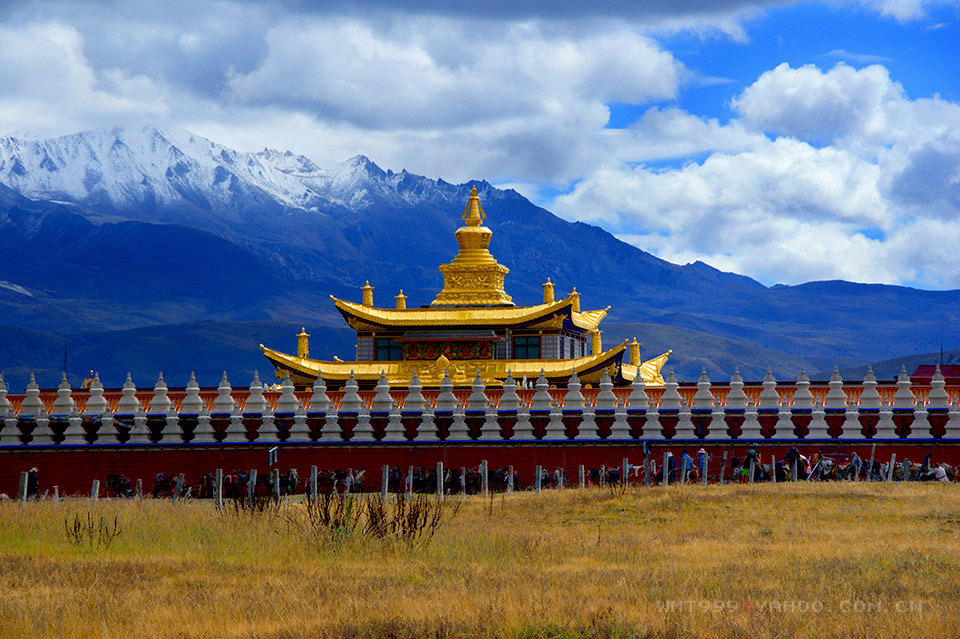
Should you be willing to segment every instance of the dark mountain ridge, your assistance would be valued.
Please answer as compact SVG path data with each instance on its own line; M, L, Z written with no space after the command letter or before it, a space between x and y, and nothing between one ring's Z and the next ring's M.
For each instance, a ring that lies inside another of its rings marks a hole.
M164 351L143 349L137 372L153 378L179 332L192 344L184 360L220 358L216 370L267 368L254 343L242 348L228 334L249 335L240 324L256 322L309 327L319 356L353 359L352 345L331 337L344 327L326 295L359 300L358 287L370 279L378 305L389 306L402 287L411 306L428 304L443 284L437 266L457 253L453 236L471 186L476 184L494 236L490 251L511 270L506 287L518 305L540 303L543 283L549 276L563 295L576 286L585 309L612 306L605 328L606 345L635 335L652 349L658 343L674 349L679 374L692 380L703 366L720 380L728 378L738 355L742 370L762 372L769 363L779 376L795 376L802 364L811 372L837 364L849 366L937 348L941 326L957 326L960 310L959 291L927 291L894 286L827 281L769 288L747 277L717 270L704 263L674 265L625 243L597 226L563 220L511 190L500 190L481 180L456 185L411 174L383 170L361 155L325 171L303 156L268 150L253 154L234 151L184 131L113 129L36 142L0 139L0 283L0 325L25 328L83 342L88 336L115 333L111 339L89 338L108 351L125 340L142 339L151 331L168 336ZM8 332L0 340L0 370L59 367L46 356L30 361L30 334ZM215 321L231 350L209 336L203 341L192 326ZM76 364L81 371L113 359L91 347ZM271 344L292 351L293 335ZM671 335L684 349L664 344Z

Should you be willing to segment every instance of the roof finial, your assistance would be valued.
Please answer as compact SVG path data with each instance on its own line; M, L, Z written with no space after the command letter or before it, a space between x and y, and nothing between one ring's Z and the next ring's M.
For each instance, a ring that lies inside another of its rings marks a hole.
M543 304L552 304L555 300L555 295L554 290L555 286L552 282L549 276L547 282L543 284Z
M365 285L361 287L362 293L362 306L373 307L373 292L374 288L369 283L369 281L365 281Z
M476 187L473 185L469 199L462 216L468 226L480 226L486 218L485 214L480 203Z
M297 344L297 355L301 358L305 358L309 357L309 339L310 335L305 332L305 327L302 327L301 332L296 335L298 341Z

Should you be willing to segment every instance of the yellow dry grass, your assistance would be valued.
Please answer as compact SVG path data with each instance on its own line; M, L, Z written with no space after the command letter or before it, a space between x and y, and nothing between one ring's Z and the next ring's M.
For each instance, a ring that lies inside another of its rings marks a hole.
M430 546L412 550L368 540L319 549L304 542L275 517L217 513L210 503L131 502L0 504L0 637L177 637L456 636L844 637L955 636L960 625L960 493L955 485L797 484L633 489L620 496L604 488L468 499L456 517L446 522ZM118 518L124 533L107 549L78 549L65 540L63 518L92 511L95 517Z

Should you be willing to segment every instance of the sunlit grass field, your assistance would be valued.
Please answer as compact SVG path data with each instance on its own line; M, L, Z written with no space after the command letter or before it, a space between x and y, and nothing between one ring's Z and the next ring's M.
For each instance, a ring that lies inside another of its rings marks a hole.
M0 637L355 637L474 636L822 637L955 636L960 624L960 489L954 484L804 484L630 489L623 493L598 488L468 498L455 515L450 511L431 543L412 547L382 540L350 538L327 544L308 543L276 514L218 513L210 502L65 501L59 505L0 503ZM118 524L123 531L109 547L71 545L64 530L64 519L88 515Z

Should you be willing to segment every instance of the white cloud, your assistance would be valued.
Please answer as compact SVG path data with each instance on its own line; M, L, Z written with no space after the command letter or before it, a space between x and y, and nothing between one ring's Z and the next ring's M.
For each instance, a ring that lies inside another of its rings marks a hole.
M884 138L888 130L886 117L889 104L903 100L903 87L891 81L885 66L873 65L857 70L840 62L825 74L812 64L795 69L784 63L764 73L737 98L732 101L732 107L750 124L762 130L816 142L830 142L836 138L850 135Z
M793 137L817 144L832 144L867 157L882 156L892 149L895 153L914 146L944 139L960 128L960 105L936 97L911 100L907 98L901 85L893 81L884 65L872 65L858 70L840 62L825 73L812 64L795 69L784 63L764 73L730 104L741 116L745 125L770 133Z
M724 126L675 111L652 110L637 124L636 133L671 129L673 136L653 135L654 139L671 139L678 153L685 145L713 150L702 161L660 170L618 162L592 172L569 193L556 198L552 206L566 217L594 221L617 231L623 239L673 262L701 260L723 269L749 274L768 283L838 278L939 287L960 287L960 267L948 255L960 236L960 105L937 98L909 100L881 65L855 70L841 63L826 73L810 65L795 70L784 64L764 73L732 103L743 117ZM770 141L761 132L779 135Z
M704 119L675 107L662 108L655 107L649 109L634 123L626 129L606 129L602 133L606 156L615 162L620 161L637 162L689 157L707 152L742 150L766 140L764 134L744 127L738 120L722 126L715 118Z
M104 126L120 124L127 118L162 117L169 110L162 91L152 80L144 76L131 75L118 68L94 69L84 55L83 38L74 27L54 23L40 23L22 27L0 26L0 103L0 130L45 130L76 126L78 121Z
M847 51L843 49L834 49L819 57L826 57L857 62L863 64L880 63L892 61L890 57L872 54L856 53Z
M895 145L881 157L879 164L881 171L880 190L898 213L898 217L908 223L918 219L934 220L939 223L952 224L954 228L960 228L960 131L953 129L941 136L924 138L920 135L916 140ZM937 244L950 234L930 235L928 242ZM936 269L951 269L945 263Z
M229 145L244 148L284 144L326 166L357 153L367 154L386 166L456 181L482 176L493 181L559 184L579 178L590 167L606 161L620 143L604 128L609 116L607 101L635 103L672 99L689 74L673 56L650 38L621 27L602 32L571 33L534 23L470 25L446 19L424 17L383 25L344 18L281 25L269 31L263 61L246 72L233 72L224 91L229 117L216 110L211 117L194 117L183 126Z
M684 67L654 41L625 29L575 38L545 34L533 24L502 25L481 35L464 23L421 17L399 29L375 30L373 25L350 19L283 25L267 34L268 53L253 72L232 74L228 89L230 97L244 104L285 104L315 114L319 120L346 122L364 128L407 129L466 126L503 119L555 115L569 109L582 109L612 101L640 103L653 99L669 99L675 96Z
M642 166L632 169L605 169L588 177L570 194L557 198L553 206L565 215L614 225L633 243L673 262L701 259L716 266L750 274L770 282L837 277L873 281L878 277L868 249L872 241L857 232L862 228L884 227L888 211L877 189L877 166L834 148L817 149L796 140L782 138L739 153L714 153L700 164L692 163L678 169L655 171ZM895 274L885 271L880 274L884 281L893 281Z
M958 6L957 0L863 0L863 4L885 16L893 18L900 22L906 22L920 20L928 17L928 9L939 6Z
M914 218L892 235L885 244L884 257L892 264L897 265L898 282L932 288L960 288L960 265L956 258L956 248L960 243L960 225L954 212L953 219L938 219L932 216Z

